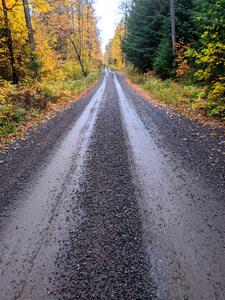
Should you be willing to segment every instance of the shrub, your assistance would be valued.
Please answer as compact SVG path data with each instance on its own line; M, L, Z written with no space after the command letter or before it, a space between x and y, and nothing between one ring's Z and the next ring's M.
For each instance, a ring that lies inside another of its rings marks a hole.
M19 127L23 125L24 121L38 118L46 109L51 103L56 102L60 99L59 107L63 107L66 102L71 99L72 96L75 96L82 92L100 76L101 71L91 72L86 78L83 77L75 80L69 79L62 81L44 81L31 84L12 85L4 80L0 81L0 136L6 137L8 135L12 133Z
M7 81L3 80L0 76L0 104L2 104L6 102L8 98L9 95L13 89L13 85L12 85Z
M196 70L195 74L196 78L208 86L208 98L210 103L219 102L225 98L225 59L225 23L224 4L224 0L217 0L215 1L201 1L199 4L199 12L195 15L196 22L199 26L199 44L197 48L192 48L185 53L189 58L194 60Z
M11 104L0 104L0 136L3 135L5 135L13 132L19 125L19 123L23 122L26 118L26 110L20 107L17 107Z
M191 111L196 110L208 117L215 117L220 119L225 120L225 104L224 98L221 98L220 101L213 101L209 99L208 95L209 95L207 87L199 87L195 85L191 84L186 85L175 81L170 79L164 80L158 78L153 75L150 77L145 74L142 74L142 81L140 80L141 74L137 74L136 76L139 80L133 80L135 77L135 73L131 71L128 75L131 80L136 83L141 81L140 85L142 88L150 93L150 95L172 107L175 107L183 111Z
M198 94L199 96L198 91L195 87L191 86L184 86L173 81L169 79L164 81L160 79L155 77L150 77L152 78L148 78L142 86L143 88L151 93L151 95L169 105L172 105L177 107L192 103Z
M77 62L73 61L67 61L64 65L64 72L67 80L68 79L75 80L80 78L84 76L83 75L80 65Z

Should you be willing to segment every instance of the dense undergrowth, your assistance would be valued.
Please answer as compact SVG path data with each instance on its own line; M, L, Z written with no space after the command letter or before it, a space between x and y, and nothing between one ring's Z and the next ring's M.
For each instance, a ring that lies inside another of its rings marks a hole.
M101 75L101 71L93 71L86 77L75 77L69 76L64 80L34 82L31 84L22 83L17 85L13 85L6 81L0 80L0 142L7 142L7 137L17 132L20 133L20 129L29 122L31 123L42 119L49 111L65 106L72 101L94 83Z
M215 118L221 121L225 121L225 107L223 99L220 101L215 102L207 98L207 87L197 85L193 83L182 81L176 81L171 79L163 80L154 75L150 75L136 72L132 69L127 71L128 78L134 83L138 85L143 89L149 93L153 98L166 104L167 106L175 108L182 112L189 113L196 112L210 118Z

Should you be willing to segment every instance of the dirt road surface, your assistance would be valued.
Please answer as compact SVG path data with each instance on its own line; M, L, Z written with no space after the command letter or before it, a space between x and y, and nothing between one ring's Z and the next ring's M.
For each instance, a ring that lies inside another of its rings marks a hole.
M128 86L123 75L106 70L105 74L91 92L49 121L29 131L25 140L16 142L0 154L0 300L17 299L121 299L224 300L225 290L225 199L224 130L196 124L169 109L155 107Z

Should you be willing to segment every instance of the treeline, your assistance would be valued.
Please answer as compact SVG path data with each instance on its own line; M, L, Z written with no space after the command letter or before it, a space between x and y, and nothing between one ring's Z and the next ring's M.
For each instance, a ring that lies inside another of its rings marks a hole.
M205 97L218 114L225 115L225 110L224 106L225 98L225 0L175 0L176 48L176 56L173 55L172 47L171 24L171 16L170 1L164 0L130 0L124 1L123 11L125 16L123 20L124 24L124 38L118 37L118 30L113 40L120 38L121 42L120 47L124 53L116 58L111 55L113 61L126 61L137 68L139 71L156 75L163 79L172 78L201 85L204 89ZM109 54L115 53L115 45L111 44Z
M21 135L25 127L40 121L48 114L53 114L58 110L66 106L91 85L101 76L102 55L100 45L100 41L93 0L0 0L0 146L7 141L7 137Z
M101 62L101 54L97 21L95 14L92 0L30 0L0 0L0 75L2 79L12 81L15 85L19 82L45 79L52 80L63 78L67 70L73 66L75 73L79 68L85 77L92 67L98 68Z
M124 20L122 20L119 24L116 29L115 34L113 38L106 47L105 52L104 60L107 65L112 65L119 69L120 69L124 68L125 64L125 57L122 48L122 42L124 38L125 34L125 27Z

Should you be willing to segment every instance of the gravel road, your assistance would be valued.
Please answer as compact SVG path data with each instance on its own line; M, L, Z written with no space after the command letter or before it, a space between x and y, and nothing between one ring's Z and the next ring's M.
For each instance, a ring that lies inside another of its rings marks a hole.
M35 129L31 129L24 140L18 141L0 153L0 299L72 299L110 299L215 300L224 300L225 290L225 170L224 163L225 143L223 130L194 123L171 110L157 107L136 93L126 82L122 74L107 71L94 89L70 107Z

